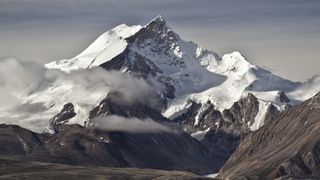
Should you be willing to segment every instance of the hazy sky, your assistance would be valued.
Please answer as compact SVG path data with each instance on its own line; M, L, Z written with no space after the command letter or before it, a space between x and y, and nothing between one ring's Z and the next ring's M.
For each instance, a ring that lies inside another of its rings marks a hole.
M159 14L163 15L170 26L186 40L191 40L206 48L213 50L220 55L233 51L240 51L250 62L264 67L276 73L293 80L304 80L316 74L320 74L320 0L155 0L50 0L0 0L0 56L15 56L22 59L33 60L43 63L63 58L69 58L75 56L85 48L102 33L122 23L130 25L137 24L145 24L151 19Z

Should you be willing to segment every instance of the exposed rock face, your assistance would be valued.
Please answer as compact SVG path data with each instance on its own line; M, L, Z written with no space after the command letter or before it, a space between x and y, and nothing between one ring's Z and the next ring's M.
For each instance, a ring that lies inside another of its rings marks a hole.
M132 103L128 102L122 93L118 92L109 92L106 98L101 101L99 105L92 110L89 114L89 120L98 117L104 117L110 115L116 115L124 117L134 117L143 119L148 118L150 118L156 121L169 122L169 120L162 116L159 112L148 106L138 102L134 102Z
M179 116L173 119L173 121L181 124L189 126L193 126L196 122L195 118L196 118L198 111L200 110L201 104L195 102L190 100L189 102L188 100L188 105L185 112Z
M151 53L156 54L160 56L167 56L173 54L173 50L175 50L179 46L178 42L180 38L177 34L168 27L164 19L160 16L159 16L148 24L130 39L129 41L131 41L133 46L135 46L142 50L146 47L150 48ZM184 68L185 67L185 63L182 59L177 57L178 56L170 56L174 58L170 59L168 59L164 62L161 63L163 63L170 66L170 65L179 66L180 68Z
M73 118L76 114L74 111L74 107L72 103L68 103L64 105L61 111L57 115L52 118L52 121L59 123L62 123L69 119Z
M280 111L272 104L268 107L267 112L267 114L266 112L264 123L266 124L267 122L276 120L276 118L280 115L281 111ZM287 105L289 106L286 106L286 109L288 109L292 106Z
M279 101L282 103L290 103L291 102L289 98L287 96L283 91L280 91L279 96Z
M234 103L234 104L230 109L226 110L222 113L214 109L214 107L209 100L205 105L199 104L191 101L187 111L173 120L178 123L183 125L188 132L195 132L199 130L205 130L211 128L205 135L204 139L200 141L209 149L212 154L218 155L221 159L222 166L239 145L241 139L247 135L250 130L249 125L254 122L259 109L259 103L256 97L252 94L248 94L248 96L243 98L238 102ZM269 119L275 116L270 109L269 117L265 117ZM278 111L276 109L271 109Z
M77 115L76 114L74 111L74 105L72 103L68 103L66 104L65 104L60 112L52 118L51 122L51 126L55 132L57 132L61 130L61 124L65 124L67 121Z
M223 118L225 122L226 126L230 126L236 129L248 129L248 125L254 123L256 117L259 110L259 102L255 96L250 93L249 93L247 97L241 99L237 102L235 102L231 108L223 111Z
M148 80L149 76L155 78L157 82L148 81L151 83L157 83L153 85L159 88L159 92L166 98L173 99L175 96L175 89L172 78L168 75L164 74L160 68L155 64L154 60L152 60L143 53L139 52L146 47L150 47L149 51L160 56L168 55L172 54L172 49L175 49L174 45L177 46L177 42L179 38L177 34L170 30L166 24L165 20L161 17L158 18L149 23L146 27L139 30L136 34L132 36L127 38L128 45L124 52L123 52L111 60L100 65L102 67L108 70L122 70L130 73L136 76L141 77ZM168 65L175 65L180 64L182 67L184 63L181 58L175 58L175 56L169 56L171 57L164 62L161 63L168 63Z
M269 121L262 128L248 136L241 142L239 147L224 166L221 170L219 176L224 179L228 178L233 179L247 178L252 179L257 179L294 178L301 178L320 179L320 145L320 138L319 134L320 130L320 92L316 96L297 106L292 107L281 113L275 120Z
M246 97L241 98L239 101L234 103L230 109L227 109L222 112L215 110L214 105L209 101L204 105L190 101L188 108L184 113L177 117L172 120L190 128L204 130L210 127L215 128L226 128L238 131L244 133L244 134L250 131L250 127L256 120L257 115L259 110L259 101L253 94L249 93ZM276 116L278 112L277 108L270 104L267 108L265 117L264 115L261 120L263 121L271 119Z

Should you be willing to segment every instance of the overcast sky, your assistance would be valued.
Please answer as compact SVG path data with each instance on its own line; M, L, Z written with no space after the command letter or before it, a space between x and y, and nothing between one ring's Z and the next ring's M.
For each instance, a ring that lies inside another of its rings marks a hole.
M320 0L314 0L103 0L0 0L0 57L13 56L23 59L32 60L44 63L54 60L73 57L83 50L102 33L122 23L130 25L137 24L143 25L157 15L162 14L170 26L185 40L191 40L206 48L213 50L220 55L234 51L240 51L251 63L259 65L290 79L303 81L316 74L320 74Z

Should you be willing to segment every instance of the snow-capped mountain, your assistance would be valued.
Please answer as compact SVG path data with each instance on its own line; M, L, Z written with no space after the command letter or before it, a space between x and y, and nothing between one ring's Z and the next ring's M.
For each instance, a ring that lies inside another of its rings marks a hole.
M57 68L67 72L78 69L85 69L90 68L101 65L104 63L109 61L121 53L126 49L128 44L125 39L137 33L142 27L140 26L134 26L130 27L124 24L122 24L103 34L93 43L86 49L81 53L75 57L71 59L65 59L53 62L45 65L46 67L51 68Z
M104 33L86 49L74 58L55 61L44 65L23 61L14 58L0 59L0 150L0 154L14 159L19 156L19 160L32 160L49 163L114 167L127 167L190 171L201 175L216 173L228 161L227 165L220 172L220 177L227 177L252 171L265 173L267 167L282 175L289 174L298 169L297 174L319 173L317 164L319 148L312 143L318 141L317 131L313 131L319 114L319 93L309 100L304 101L320 91L320 76L316 76L303 83L290 81L251 63L237 51L221 56L214 52L207 50L192 42L185 41L167 25L162 16L158 16L144 26L138 25L130 26L122 24ZM259 166L258 156L268 155L267 159L275 163L284 163L273 167L267 165ZM292 162L295 156L307 163ZM239 166L238 160L253 167ZM301 158L296 148L312 150L302 151ZM277 152L267 153L278 148ZM304 138L311 134L313 138ZM310 151L315 152L311 158ZM302 137L300 132L305 133Z
M180 38L180 36L169 27L161 15L154 19L144 26L137 25L133 26L129 26L122 24L103 34L85 50L74 58L55 61L45 65L49 69L59 69L66 72L70 72L77 69L86 69L100 66L108 70L118 70L124 73L130 73L143 78L159 91L168 102L167 107L163 107L163 115L171 119L174 119L184 114L190 106L190 102L198 103L201 107L196 115L194 125L199 124L199 115L208 108L206 108L208 102L213 105L214 109L221 112L232 107L234 103L247 96L250 93L258 98L258 109L254 115L254 122L249 125L251 130L255 130L262 126L268 109L272 103L281 111L288 104L292 105L301 102L310 97L320 90L320 86L314 80L306 83L293 82L289 80L279 77L271 72L250 63L238 52L234 52L219 57L217 53L207 50L192 42L188 42ZM303 91L306 87L309 91ZM244 123L249 120L243 120ZM286 100L282 100L285 96Z
M0 122L7 124L16 124L36 132L53 132L48 127L52 118L56 116L66 104L72 103L75 115L68 119L67 123L84 125L89 119L89 112L97 106L107 95L109 91L119 91L126 94L130 101L140 101L161 112L165 117L190 127L192 133L196 130L204 131L211 127L234 127L251 130L256 130L264 124L264 120L277 110L283 110L289 105L293 105L301 102L310 97L320 90L319 76L317 76L304 83L298 83L287 80L250 63L238 52L227 54L221 57L215 52L207 50L192 42L185 41L169 27L163 17L159 16L143 26L138 25L130 26L122 24L103 34L85 50L74 58L55 61L42 66L38 64L20 61L12 58L0 61L0 82L3 86L1 95L7 103L0 104Z

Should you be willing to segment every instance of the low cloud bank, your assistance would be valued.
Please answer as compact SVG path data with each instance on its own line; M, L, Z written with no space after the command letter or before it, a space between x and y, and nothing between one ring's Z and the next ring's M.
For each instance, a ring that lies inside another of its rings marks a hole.
M91 127L94 128L102 130L111 131L121 131L133 133L151 133L164 132L172 133L176 132L174 131L170 128L162 124L156 122L150 119L146 119L142 120L137 118L127 118L119 116L111 115L113 116L109 116L102 118L96 118L90 121L91 123Z
M2 58L0 61L0 123L11 124L16 124L32 130L36 132L45 132L46 128L49 124L49 120L60 111L63 105L70 102L74 104L77 116L69 121L72 123L77 123L82 125L88 116L89 111L99 104L102 99L105 98L108 92L114 90L118 91L124 94L127 102L133 102L137 101L151 106L154 101L152 98L157 96L155 91L143 79L135 78L130 75L114 71L106 71L100 68L96 68L88 70L80 70L69 73L65 73L59 70L46 69L43 65L29 61L24 61L14 58Z

